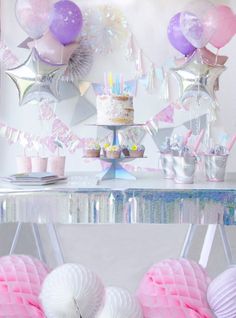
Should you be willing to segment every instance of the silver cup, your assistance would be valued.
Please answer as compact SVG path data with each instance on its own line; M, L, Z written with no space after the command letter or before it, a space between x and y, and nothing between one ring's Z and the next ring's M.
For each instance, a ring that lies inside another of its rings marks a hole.
M225 155L205 155L205 169L207 180L211 182L223 182L225 178L225 173L227 162L228 156L227 154Z
M174 175L173 168L173 158L172 154L166 153L162 153L160 157L162 168L164 176L164 178L169 179L173 179Z
M173 170L175 175L174 179L176 183L187 184L192 184L194 181L194 175L196 167L196 157L194 156L174 156L173 159Z

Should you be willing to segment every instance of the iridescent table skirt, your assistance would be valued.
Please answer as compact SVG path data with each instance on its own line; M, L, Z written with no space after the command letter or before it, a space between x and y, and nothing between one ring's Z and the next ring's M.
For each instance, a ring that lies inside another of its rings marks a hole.
M1 185L0 192L0 223L15 222L46 223L50 222L68 224L86 224L145 223L149 224L153 223L164 224L176 223L207 224L221 224L232 225L236 224L236 175L231 175L227 182L219 184L208 183L204 180L198 181L193 185L176 185L170 180L163 180L160 174L144 175L132 182L122 181L107 181L97 185L93 176L87 177L81 176L65 185L33 188L9 188L9 185Z

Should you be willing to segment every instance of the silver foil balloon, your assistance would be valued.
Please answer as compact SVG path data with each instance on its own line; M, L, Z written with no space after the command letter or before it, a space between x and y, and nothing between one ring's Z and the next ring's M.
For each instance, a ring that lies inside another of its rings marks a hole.
M228 155L205 155L205 169L207 180L213 182L223 182L225 177L225 172L227 163Z
M65 69L65 65L57 65L46 62L41 59L36 49L33 49L30 54L26 61L22 64L12 69L6 70L6 74L13 80L18 90L19 96L19 101L20 105L23 105L33 101L40 101L44 99L52 100L53 101L57 101L58 97L58 81L61 75Z
M217 65L207 64L206 60L202 56L201 50L196 50L187 60L185 63L180 66L171 69L173 75L175 75L179 82L180 90L180 102L183 103L189 99L194 97L198 102L203 98L209 100L215 109L218 105L215 93L216 84L220 76L226 68L225 66L216 64Z

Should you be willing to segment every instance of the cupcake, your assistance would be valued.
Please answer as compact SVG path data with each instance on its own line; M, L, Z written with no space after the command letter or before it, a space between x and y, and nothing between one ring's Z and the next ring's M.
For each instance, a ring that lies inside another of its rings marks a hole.
M121 147L123 155L126 157L129 157L130 153L129 152L128 146L122 145Z
M102 154L105 158L106 156L106 150L110 145L110 143L105 143L102 148Z
M87 147L85 151L85 156L88 157L92 158L95 157L100 157L100 154L101 148L99 144L95 142L91 142L93 143L90 143Z
M110 159L116 159L120 158L121 154L121 150L120 146L114 145L112 145L106 148L106 157Z
M129 147L129 153L130 157L135 158L140 158L144 156L145 147L142 145L137 145L135 144Z

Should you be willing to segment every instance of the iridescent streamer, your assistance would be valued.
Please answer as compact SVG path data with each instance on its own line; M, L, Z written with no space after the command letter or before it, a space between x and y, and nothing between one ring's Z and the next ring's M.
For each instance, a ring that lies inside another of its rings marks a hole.
M147 79L147 86L146 88L149 93L152 93L155 88L156 84L156 74L155 67L153 63L151 63L150 68L148 72Z
M142 51L143 50L139 49L138 50L136 61L136 74L137 78L140 78L144 76L143 60Z
M135 60L135 50L134 41L133 34L130 32L127 45L126 54L125 53L126 58L128 61L132 61Z
M169 76L168 72L164 71L164 70L163 68L164 78L164 79L161 86L160 93L160 98L164 100L168 100L170 99L169 82Z

